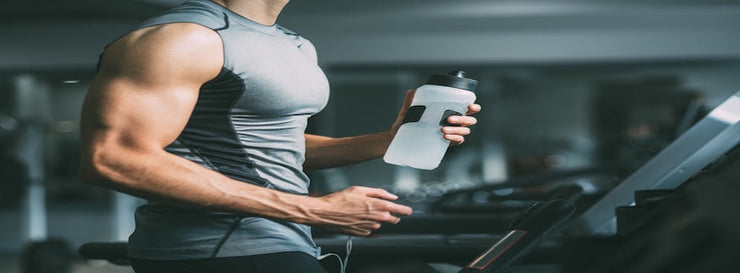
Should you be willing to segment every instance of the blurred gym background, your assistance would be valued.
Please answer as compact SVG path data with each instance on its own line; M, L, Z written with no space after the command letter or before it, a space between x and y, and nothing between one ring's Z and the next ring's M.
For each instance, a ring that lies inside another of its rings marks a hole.
M332 94L328 108L311 120L310 132L340 137L386 130L394 120L406 90L421 86L429 75L462 69L479 81L478 102L484 107L465 145L451 148L441 166L431 172L387 165L380 159L356 165L311 172L313 193L322 194L353 185L383 187L399 194L404 202L423 210L423 204L437 200L445 192L553 171L644 162L688 128L691 124L740 88L740 0L475 0L455 1L433 0L294 0L288 6L277 22L307 37L316 45L320 62L331 83ZM0 14L0 244L0 273L22 272L29 255L54 256L55 250L32 254L32 242L43 242L74 250L84 242L125 240L132 229L132 210L144 201L81 183L78 178L79 114L81 103L95 71L96 62L103 47L147 18L181 2L176 0L45 0L37 1L4 1ZM575 181L587 193L598 193L613 187L620 174L606 177L582 177ZM76 262L71 272L132 272L129 268L94 262Z

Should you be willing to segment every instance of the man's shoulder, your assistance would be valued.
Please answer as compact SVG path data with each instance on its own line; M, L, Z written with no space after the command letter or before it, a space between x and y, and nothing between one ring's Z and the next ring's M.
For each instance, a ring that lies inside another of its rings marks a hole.
M138 71L144 71L148 69L166 69L172 72L199 73L199 70L209 70L204 73L218 72L223 62L222 41L217 33L201 25L189 23L174 23L170 24L158 25L137 30L126 35L109 46L104 53L101 65L113 71L127 70Z
M214 31L207 27L193 23L170 23L166 24L152 26L136 30L128 34L121 38L120 43L126 44L134 46L146 45L150 44L157 47L166 47L186 48L209 47L221 47L221 40L219 35Z

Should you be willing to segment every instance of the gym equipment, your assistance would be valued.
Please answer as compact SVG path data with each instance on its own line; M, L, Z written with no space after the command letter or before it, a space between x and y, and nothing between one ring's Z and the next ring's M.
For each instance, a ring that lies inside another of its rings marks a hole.
M377 235L396 234L484 234L497 233L506 230L512 217L508 217L504 215L478 214L461 215L445 214L421 214L404 217L401 222L395 225L385 225L373 233Z
M16 207L21 203L21 199L26 192L26 186L28 183L26 174L27 172L25 167L17 158L0 155L0 174L2 174L2 178L0 184L0 208ZM0 139L0 143L4 140Z
M546 200L563 199L569 200L575 202L581 197L583 190L579 185L565 185L557 186L552 189L547 189L521 186L500 188L502 185L493 185L491 186L480 187L475 190L467 190L453 193L444 197L431 205L431 211L435 213L460 214L494 214L498 216L503 216L512 212L517 213L524 210L538 202ZM497 193L499 191L505 191L505 194Z
M465 202L448 204L439 207L430 213L420 213L405 217L400 223L393 225L383 225L380 229L373 232L374 235L405 234L426 235L430 234L443 235L478 234L498 234L506 231L513 219L523 211L540 202L549 200L562 199L575 202L582 193L581 187L574 185L564 185L551 190L536 194L528 193L510 196L505 200L489 200L484 203ZM314 238L329 237L336 234L325 232L319 229L313 229Z
M557 199L537 204L528 210L518 219L513 222L509 232L488 250L458 273L491 273L500 272L516 261L529 253L543 241L552 235L552 233L559 229L575 211L575 207L571 201Z
M20 258L22 273L65 273L71 270L73 256L68 243L60 238L47 239L47 218L45 194L44 145L44 128L41 124L30 122L17 122L12 131L7 132L3 139L2 158L4 178L9 181L3 181L13 190L9 193L3 193L3 197L7 194L18 194L14 197L0 199L0 203L7 201L21 205L22 217L17 223L21 224L25 233L21 237L27 241Z
M737 196L740 192L740 188L736 182L740 170L740 91L712 110L709 114L593 206L573 222L569 230L571 236L564 241L560 252L565 254L561 262L564 272L637 272L735 272L738 266L737 257L740 234L740 222L733 216L738 205Z
M736 146L733 150L674 190L651 190L635 192L635 205L619 207L616 214L619 227L615 236L603 237L599 236L583 238L577 237L565 240L560 252L564 254L562 260L563 272L608 273L626 272L643 273L667 272L676 273L703 272L736 272L739 265L736 254L740 252L740 218L734 216L740 204L740 185L736 182L740 174L740 146Z
M99 260L106 260L114 264L121 265L129 265L127 254L128 250L126 242L120 242L106 243L94 242L92 243L85 243L79 248L78 252L84 259Z
M398 224L384 226L372 234L376 236L365 238L358 237L353 240L354 249L352 256L353 264L371 264L375 261L410 260L447 263L465 265L470 259L490 246L487 242L494 242L503 238L515 223L522 222L522 215L529 216L536 208L544 203L548 208L556 206L550 202L567 202L572 205L582 193L581 187L576 185L564 185L549 191L543 191L536 194L527 193L516 195L522 200L507 200L502 202L517 201L514 206L495 206L501 200L495 200L466 207L460 205L453 213L440 213L449 211L439 210L434 213L425 213L406 217ZM341 236L337 238L316 238L317 242L326 253L342 253L345 239ZM545 253L548 251L540 251L536 254ZM494 207L487 210L484 206ZM542 216L532 215L535 219Z
M680 185L692 176L737 145L740 141L740 90L726 100L657 155L621 183L574 221L568 231L574 234L588 235L595 234L603 234L607 235L616 233L616 217L614 211L615 207L633 204L632 192L637 190L658 189L673 189Z
M66 273L71 272L72 263L75 258L71 249L68 243L61 239L48 239L43 241L39 241L27 244L21 256L21 268L23 273Z

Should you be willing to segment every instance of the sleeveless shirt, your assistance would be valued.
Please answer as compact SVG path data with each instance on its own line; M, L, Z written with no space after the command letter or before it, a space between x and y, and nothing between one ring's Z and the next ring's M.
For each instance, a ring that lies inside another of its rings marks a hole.
M220 5L208 0L190 0L143 23L138 29L170 23L193 23L214 30L223 41L224 64L220 75L201 86L198 99L187 125L176 140L164 149L169 152L187 159L239 181L290 193L307 195L309 180L302 168L305 151L304 134L308 118L325 107L329 93L328 81L318 65L315 49L310 42L297 34L278 25L265 26L243 17ZM251 215L241 215L176 208L152 201L136 209L136 229L129 239L129 257L145 259L191 259L253 255L292 251L300 251L316 256L320 254L311 236L310 226Z

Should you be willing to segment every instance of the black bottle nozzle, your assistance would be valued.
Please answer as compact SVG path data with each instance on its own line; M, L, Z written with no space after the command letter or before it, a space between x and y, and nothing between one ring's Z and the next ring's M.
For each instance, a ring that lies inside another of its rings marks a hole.
M466 73L461 70L450 71L447 75L442 75L440 74L431 76L426 83L429 84L439 85L462 89L474 92L477 86L477 81L473 79L466 78Z
M452 71L451 71L447 74L449 75L461 78L465 78L466 76L466 72L461 70L454 70Z

